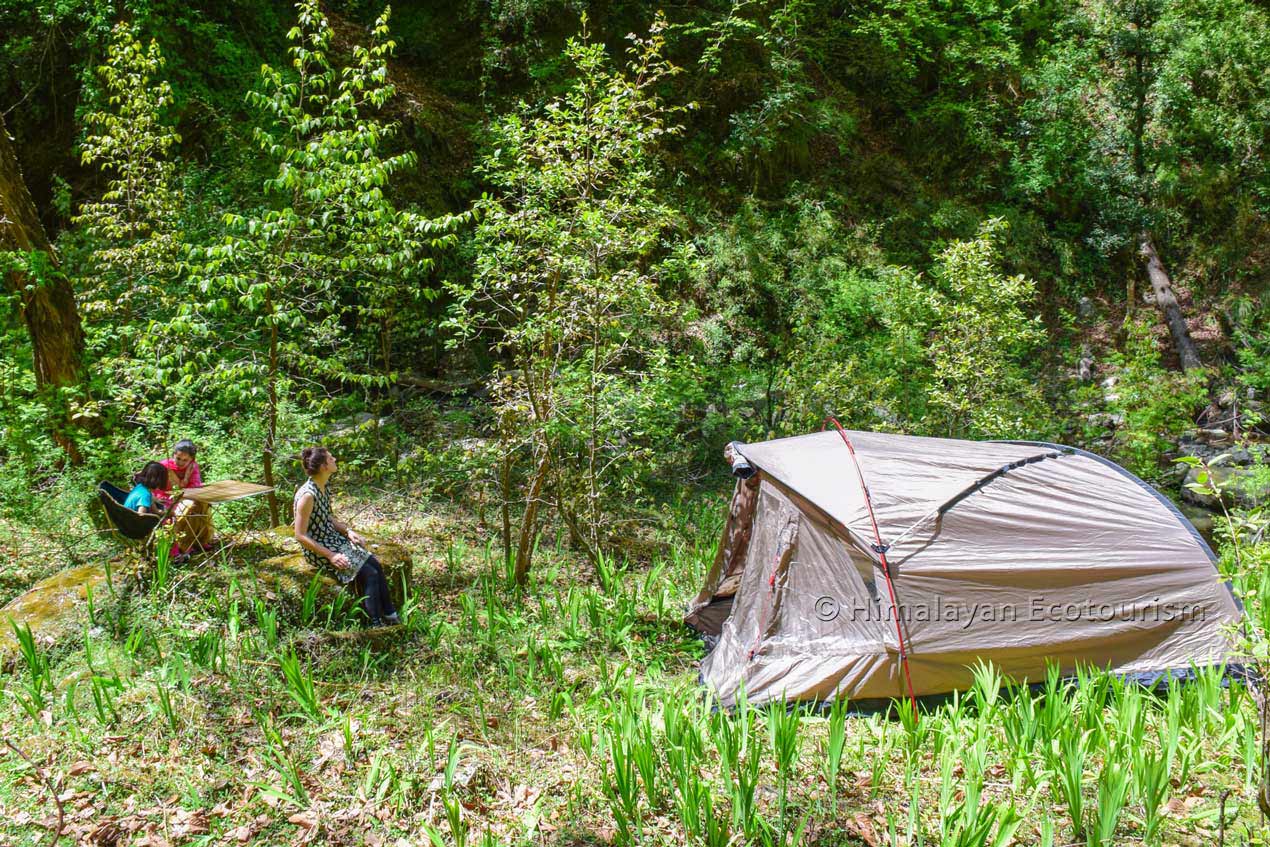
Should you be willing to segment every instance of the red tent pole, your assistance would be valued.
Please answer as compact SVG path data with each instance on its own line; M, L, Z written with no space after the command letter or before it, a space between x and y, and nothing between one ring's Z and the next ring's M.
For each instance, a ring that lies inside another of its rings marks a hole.
M890 600L894 611L899 653L912 706L914 718L917 718L917 705L908 662L908 656L900 620L900 612L886 554L887 546L882 541L871 501L870 493L854 448L845 430L833 416L827 416L822 430L832 423L848 449L852 459L870 518L875 539L874 551L878 554L887 586Z

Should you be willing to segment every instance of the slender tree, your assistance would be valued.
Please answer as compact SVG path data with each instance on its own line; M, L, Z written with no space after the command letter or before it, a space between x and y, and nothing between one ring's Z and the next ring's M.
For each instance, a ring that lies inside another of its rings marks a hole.
M276 170L265 186L276 204L251 214L226 213L224 238L197 253L192 269L206 298L191 309L191 325L239 351L216 376L264 412L263 470L266 484L274 486L280 405L297 388L312 401L331 383L381 384L391 376L363 373L350 364L368 335L384 370L389 372L394 297L431 267L430 252L450 245L455 218L432 219L396 207L384 192L393 175L416 163L412 154L385 155L381 147L394 128L376 117L393 93L385 63L395 44L388 38L387 8L372 28L370 46L355 46L351 63L339 69L331 61L332 27L315 0L297 3L298 23L289 33L291 69L262 68L262 88L248 97L266 118L256 133L257 142ZM271 497L271 519L279 521L277 501Z
M658 370L658 326L675 308L659 289L656 259L675 217L657 190L654 144L669 131L675 111L655 94L658 83L678 70L662 58L661 18L647 39L634 40L627 70L612 69L601 45L588 41L584 16L582 37L569 40L564 53L575 73L570 87L541 110L506 117L493 127L492 149L480 167L498 191L478 204L474 281L453 287L457 302L453 322L460 339L483 333L506 358L491 380L506 452L528 459L514 569L518 583L527 580L543 503L555 504L575 540L594 560L605 540L605 524L624 476L644 454L635 433L643 386Z
M85 283L94 312L124 320L152 317L168 297L167 288L174 278L181 249L172 150L181 139L162 114L172 101L171 87L161 76L165 62L155 40L144 46L133 27L121 23L114 28L106 62L97 70L105 103L85 117L88 134L81 146L82 163L96 166L108 177L107 188L100 198L84 204L74 222L84 227L94 246Z

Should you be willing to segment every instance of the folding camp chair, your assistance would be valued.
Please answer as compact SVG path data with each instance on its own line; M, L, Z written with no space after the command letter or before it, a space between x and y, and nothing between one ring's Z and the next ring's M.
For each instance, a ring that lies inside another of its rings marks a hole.
M126 507L127 493L110 483L104 481L99 483L97 493L110 523L131 547L139 547L142 553L146 554L152 549L154 541L154 531L168 517L171 507L155 514L142 514Z

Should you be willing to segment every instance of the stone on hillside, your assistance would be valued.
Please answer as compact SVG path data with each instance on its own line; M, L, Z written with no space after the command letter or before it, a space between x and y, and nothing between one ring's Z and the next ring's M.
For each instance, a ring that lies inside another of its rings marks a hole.
M380 417L368 412L362 412L334 422L319 438L319 441L337 441L360 433L369 432L377 427L383 427L388 425L393 421L390 416Z
M335 645L346 645L369 646L377 650L381 649L399 641L405 627L401 625L335 630L317 629L305 631L293 640L293 644L298 654L302 656L317 655L323 648Z
M1229 442L1230 438L1230 433L1223 429L1214 428L1198 429L1198 435L1199 439L1213 446L1223 446Z
M1082 356L1078 363L1078 378L1080 382L1087 383L1093 380L1095 360L1089 356Z
M1215 515L1211 510L1183 502L1179 508L1182 513L1205 539L1212 543L1212 534L1214 526Z
M40 581L0 609L0 669L12 668L20 655L13 627L28 626L42 650L78 636L88 618L88 598L90 591L97 609L105 610L112 597L103 565L86 565L63 571ZM299 604L316 574L325 602L343 589L326 570L315 571L303 557L289 527L279 527L256 535L253 540L281 553L253 565L244 563L241 568L251 568L265 589L285 602ZM398 543L366 538L369 548L383 565L394 603L400 606L404 592L412 577L413 563L408 551ZM112 578L115 591L125 595L135 584L136 574L125 571L117 564ZM213 583L210 590L225 590ZM198 568L197 562L183 567Z
M294 539L292 527L283 526L274 528L271 533L279 538L289 550L283 554L263 560L255 566L257 578L269 589L293 601L302 597L315 576L319 579L324 601L345 589L334 578L332 571L327 568L316 569L308 563ZM405 587L410 583L413 573L413 561L407 549L398 543L365 537L368 549L373 553L383 566L394 604L401 607Z
M1246 508L1252 508L1270 501L1270 481L1264 472L1248 468L1221 465L1210 466L1211 482L1223 491L1223 499L1229 504ZM1183 482L1182 497L1184 501L1209 509L1219 509L1221 504L1218 499L1210 494L1193 490L1190 486L1198 481L1202 468L1189 468Z
M464 796L473 796L488 790L491 786L491 772L486 764L474 759L461 760L455 770L451 783L451 790ZM446 788L445 774L443 772L435 775L430 782L427 790L431 793L438 793Z
M28 626L39 645L44 649L79 634L87 615L87 600L90 590L97 606L103 606L110 597L105 568L99 565L87 565L63 571L40 581L0 609L0 667L9 668L19 659L20 654L13 626ZM120 574L114 574L115 585L120 586Z
M1258 462L1261 455L1270 460L1270 450L1267 446L1253 443L1241 446L1221 443L1213 443L1208 440L1202 440L1196 432L1188 431L1181 436L1178 442L1176 455L1199 458L1214 467L1223 466L1248 466ZM1225 437L1225 431L1218 431Z

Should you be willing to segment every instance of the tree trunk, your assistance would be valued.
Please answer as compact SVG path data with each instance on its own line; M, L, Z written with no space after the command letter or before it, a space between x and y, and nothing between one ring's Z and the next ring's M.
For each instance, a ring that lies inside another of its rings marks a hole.
M18 295L22 316L31 340L35 378L38 388L55 388L80 384L83 376L84 335L71 284L57 269L57 259L47 238L20 170L2 113L0 116L0 250L44 254L48 259L47 273L37 276L15 270L6 274L5 284L8 291ZM75 464L81 459L72 440L56 431L53 435Z
M1169 329L1175 347L1179 355L1182 371L1201 368L1202 364L1176 297L1173 290L1170 279L1155 249L1149 231L1142 231L1140 238L1140 254L1146 260L1148 277L1154 293L1157 307L1162 314Z
M502 541L504 557L504 574L509 570L513 560L511 541L512 536L510 506L511 498L511 487L512 459L509 452L501 460L500 482L501 502L500 512Z
M263 470L266 485L270 487L268 498L271 526L276 527L280 523L273 468L273 460L276 447L277 412L278 403L277 390L278 369L279 365L277 317L274 313L271 299L267 307L271 320L270 331L269 370L267 382L268 396L267 424L263 457Z
M533 546L537 531L537 521L542 491L549 468L550 452L544 444L541 448L541 456L530 483L526 499L526 504L521 523L514 575L517 585L525 586L532 563Z

